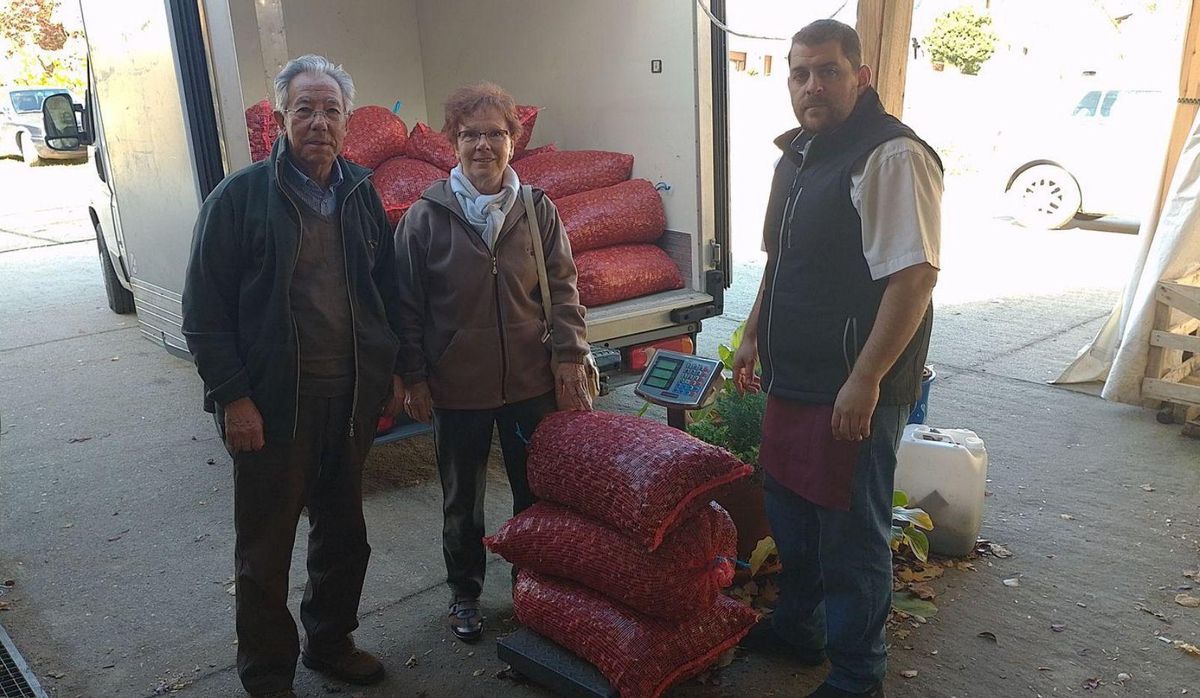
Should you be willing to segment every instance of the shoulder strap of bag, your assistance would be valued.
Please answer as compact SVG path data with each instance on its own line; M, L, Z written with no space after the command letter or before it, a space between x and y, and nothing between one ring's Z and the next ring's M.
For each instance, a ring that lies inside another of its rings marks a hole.
M543 341L549 338L553 330L552 320L551 301L546 264L538 218L533 202L531 185L521 185L523 200L529 224L538 276L541 299L546 327Z

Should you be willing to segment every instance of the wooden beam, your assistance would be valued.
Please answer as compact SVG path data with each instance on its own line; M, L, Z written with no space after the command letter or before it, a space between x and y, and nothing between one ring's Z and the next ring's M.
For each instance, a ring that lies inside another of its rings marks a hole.
M874 85L886 110L897 117L902 116L909 51L914 0L859 0L857 10L857 29L862 43L863 62L872 69Z
M1147 378L1143 380L1142 387L1143 397L1147 399L1153 399L1194 406L1200 406L1200 386L1176 383Z
M1162 331L1154 330L1151 334L1150 344L1153 346L1189 352L1200 355L1200 337L1185 335L1180 335Z
M1197 102L1200 98L1200 0L1192 0L1182 54L1178 99L1168 147L1164 170L1160 179L1155 210L1161 211L1184 145L1188 137L1200 106Z

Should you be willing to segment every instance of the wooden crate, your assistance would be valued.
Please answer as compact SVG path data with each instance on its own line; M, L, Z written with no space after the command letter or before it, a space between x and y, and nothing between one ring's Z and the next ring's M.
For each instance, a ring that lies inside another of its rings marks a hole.
M1187 276L1170 281L1159 281L1155 296L1156 305L1146 373L1141 386L1144 399L1163 402L1166 408L1160 415L1160 421L1193 422L1200 418L1200 269ZM1196 424L1189 424L1184 431L1194 436Z

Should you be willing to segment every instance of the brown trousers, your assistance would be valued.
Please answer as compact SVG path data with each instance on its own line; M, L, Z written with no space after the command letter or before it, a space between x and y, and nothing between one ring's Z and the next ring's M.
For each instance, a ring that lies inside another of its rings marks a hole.
M288 607L289 572L298 521L303 507L307 506L310 524L307 561L308 579L300 610L309 648L323 654L335 652L350 643L350 634L358 627L357 612L370 552L362 510L362 466L373 440L374 428L358 428L352 438L349 433L352 396L325 398L300 395L296 436L291 442L268 443L261 451L235 454L234 464L237 666L244 688L252 694L281 690L292 686L299 650L297 627Z

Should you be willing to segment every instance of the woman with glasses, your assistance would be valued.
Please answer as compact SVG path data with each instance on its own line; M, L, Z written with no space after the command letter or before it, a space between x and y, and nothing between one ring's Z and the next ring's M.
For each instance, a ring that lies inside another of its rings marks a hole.
M527 210L519 178L509 164L521 128L513 98L495 84L484 83L457 89L446 102L444 132L456 148L458 162L447 179L433 183L407 213L396 231L396 252L402 297L400 366L407 388L405 408L411 418L433 424L437 462L444 495L443 549L451 594L448 618L452 632L465 642L478 640L484 628L479 599L485 574L484 507L487 461L496 427L517 514L533 503L526 476L526 444L543 416L554 410L591 410L584 315L576 287L576 271L565 231L553 202L540 190L532 190L533 211ZM551 321L547 327L541 296L534 233L539 234L549 288Z

